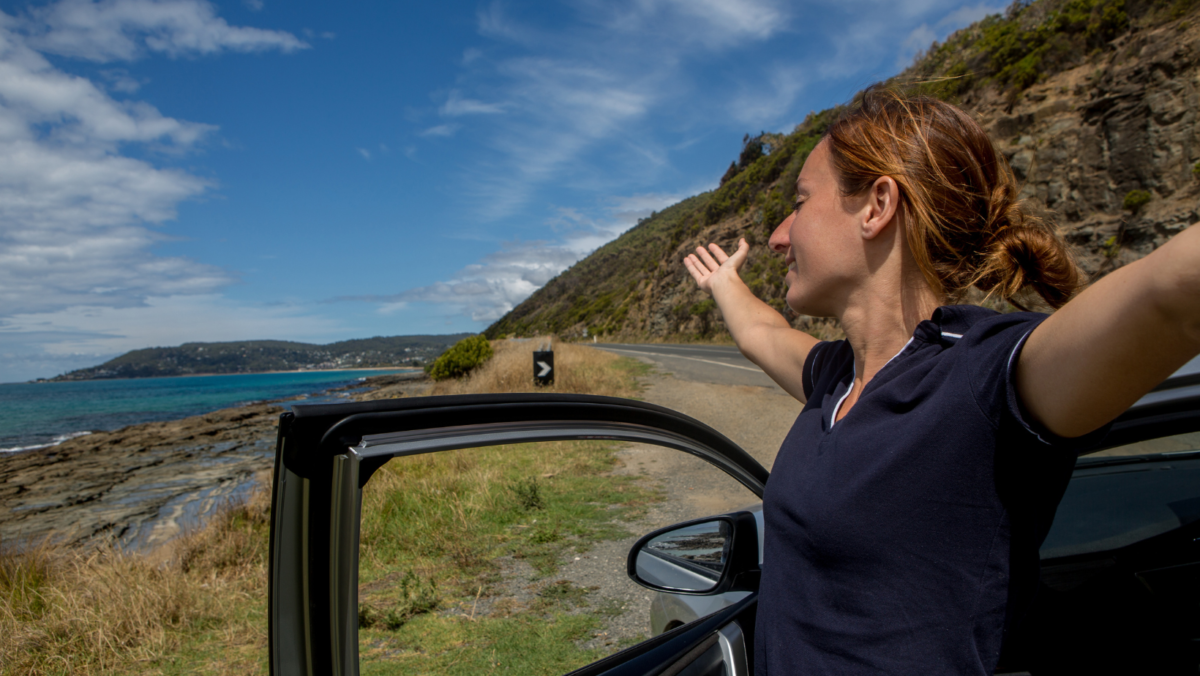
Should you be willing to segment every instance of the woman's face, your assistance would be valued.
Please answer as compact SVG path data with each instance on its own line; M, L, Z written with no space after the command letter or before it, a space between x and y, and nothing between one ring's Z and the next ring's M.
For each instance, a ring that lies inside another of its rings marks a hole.
M787 304L796 312L812 316L835 316L862 269L862 241L856 200L842 198L826 141L821 141L809 155L798 177L795 209L776 229L768 241L772 249L784 254L788 270L785 278L788 285Z

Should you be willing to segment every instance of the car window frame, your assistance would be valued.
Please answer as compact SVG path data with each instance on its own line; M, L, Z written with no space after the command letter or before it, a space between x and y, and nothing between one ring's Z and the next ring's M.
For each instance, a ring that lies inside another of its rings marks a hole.
M699 456L731 476L761 499L769 472L734 442L702 422L667 408L635 400L587 395L539 394L503 394L426 397L327 405L296 405L280 416L273 487L268 596L268 637L271 674L358 674L358 545L363 487L374 472L391 458L475 447L553 440L600 439L654 444ZM664 656L693 639L683 637L665 645L658 637L596 662L608 672L651 651Z

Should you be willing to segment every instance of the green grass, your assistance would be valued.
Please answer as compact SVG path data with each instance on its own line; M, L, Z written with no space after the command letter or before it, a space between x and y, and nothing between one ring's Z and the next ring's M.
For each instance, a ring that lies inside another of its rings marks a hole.
M560 673L586 664L609 652L578 647L602 627L603 608L590 608L589 590L563 581L545 583L568 557L587 552L595 542L629 536L623 522L640 517L659 494L632 477L609 475L616 462L614 443L579 441L527 444L450 452L436 455L393 460L378 471L365 488L360 559L360 645L364 674L469 673L495 669L534 673ZM532 579L517 580L518 585L541 583L542 592L530 602L505 597L504 560L523 561L532 568ZM481 597L487 613L477 613Z
M547 616L529 613L505 618L482 618L422 616L395 633L372 631L362 632L360 644L361 672L364 676L400 674L477 674L498 671L522 674L561 674L600 658L606 651L578 649L575 643L588 639L601 625L595 616L554 612Z

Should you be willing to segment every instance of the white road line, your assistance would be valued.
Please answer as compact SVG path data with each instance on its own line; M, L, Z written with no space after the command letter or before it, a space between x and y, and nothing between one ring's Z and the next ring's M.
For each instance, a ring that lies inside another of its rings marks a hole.
M648 352L625 349L606 347L604 349L612 351L625 352L636 354L659 357L666 357L691 360L716 365L755 372L762 373L761 369L748 367L692 357L660 353Z

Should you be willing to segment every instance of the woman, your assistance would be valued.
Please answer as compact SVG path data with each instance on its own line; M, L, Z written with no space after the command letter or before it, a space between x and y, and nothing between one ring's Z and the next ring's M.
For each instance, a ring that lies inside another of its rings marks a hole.
M838 317L847 340L825 343L792 328L783 317L755 297L737 275L750 249L743 239L730 257L712 243L684 261L699 286L713 295L740 350L805 406L780 450L764 495L765 551L755 642L757 673L918 674L992 674L1007 631L1020 619L1038 583L1038 551L1070 477L1077 454L1099 440L1111 420L1200 351L1200 228L1192 227L1142 260L1119 269L1076 296L1080 276L1066 246L1047 225L1021 209L1013 173L982 130L965 113L943 102L872 87L858 104L835 123L809 156L797 180L796 207L770 237L770 247L787 257L787 304L799 314ZM1000 314L974 306L950 305L972 286L1007 299L1030 288L1059 310L1050 316L1027 312Z

